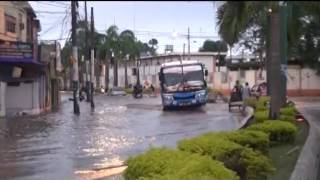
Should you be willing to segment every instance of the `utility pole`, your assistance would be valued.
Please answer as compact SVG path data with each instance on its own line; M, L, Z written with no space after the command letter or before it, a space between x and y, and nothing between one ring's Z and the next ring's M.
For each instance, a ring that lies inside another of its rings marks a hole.
M125 67L125 88L128 88L128 82L127 69L127 62L129 61L130 55L128 54L127 53L126 58L124 63Z
M280 97L279 99L281 107L284 107L286 103L286 99L287 81L287 35L287 17L288 13L287 12L287 8L288 8L286 3L282 1L282 2L279 3L280 7L280 14L279 12L280 18L280 60L281 64L280 68L281 72L280 77L281 82L280 85Z
M87 102L91 102L91 93L90 82L89 79L90 81L89 67L90 69L89 64L89 58L88 53L89 55L88 40L89 35L88 31L88 27L87 12L87 3L85 0L85 61L86 77L86 89L87 97L86 95L87 99L86 100Z
M90 84L91 94L90 92L91 98L90 97L91 103L91 107L93 110L94 106L94 101L93 97L94 93L94 87L93 83L94 73L94 43L95 43L94 38L94 20L93 11L93 7L91 7L91 51L90 68Z
M267 28L266 45L266 58L265 65L266 73L267 91L267 95L270 96L271 96L271 76L270 78L271 72L271 60L270 56L272 52L271 49L270 45L271 33L271 25L270 27L271 21L271 17L272 9L269 9L269 11L267 17Z
M185 58L185 42L183 45L183 61Z
M79 84L78 57L77 40L76 36L77 22L76 9L77 11L77 1L71 1L71 6L72 24L72 51L73 73L72 79L73 89L73 97L74 113L76 114L80 114L80 110L78 102L78 96Z
M267 67L269 68L268 71L268 78L270 89L271 102L270 105L269 118L273 119L277 119L279 116L279 112L281 107L280 100L280 95L281 91L280 88L281 84L280 73L280 67L281 63L280 54L280 40L281 36L280 31L280 23L279 13L277 12L271 12L269 19L269 34L268 53L270 53L268 56L268 63Z
M188 26L188 36L187 34L188 42L188 60L190 60L190 29Z
M106 54L105 65L105 92L108 92L109 88L109 65L111 64L107 57L107 56Z
M113 56L114 58L114 87L117 87L118 85L118 62L117 57Z

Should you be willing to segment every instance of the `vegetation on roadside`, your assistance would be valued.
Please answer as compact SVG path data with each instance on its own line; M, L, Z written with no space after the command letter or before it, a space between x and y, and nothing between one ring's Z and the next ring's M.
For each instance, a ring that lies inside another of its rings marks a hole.
M275 155L274 152L283 151L283 147L287 147L293 145L297 136L300 132L300 126L296 125L295 118L297 111L293 106L282 108L280 113L281 115L279 120L269 120L267 108L270 97L263 97L258 100L251 98L244 103L255 106L254 123L247 128L234 131L209 132L189 139L184 139L178 142L178 150L173 150L162 148L154 148L143 154L131 158L127 161L128 167L124 175L126 180L138 179L143 180L147 180L164 179L168 180L179 179L183 180L196 179L223 179L260 180L268 179L270 177L276 177L277 168L280 163L278 159L274 159ZM295 163L298 154L293 158L288 158L288 161ZM305 141L299 140L300 143ZM275 165L274 161L278 162Z
M126 180L182 180L180 179L191 180L195 179L204 180L219 180L223 179L230 180L237 180L239 179L234 172L228 169L220 162L201 155L193 154L181 151L168 149L164 148L154 148L141 155L131 158L127 160L128 167L125 172L124 176Z

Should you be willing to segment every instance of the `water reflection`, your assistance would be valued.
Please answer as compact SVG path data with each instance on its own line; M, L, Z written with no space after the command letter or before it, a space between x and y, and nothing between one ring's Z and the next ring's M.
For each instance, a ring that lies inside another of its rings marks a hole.
M63 179L86 178L90 179L115 174L126 168L124 167L110 168L110 166L118 166L122 165L124 160L130 156L141 153L152 146L166 146L175 147L177 140L215 129L219 130L236 128L236 124L231 120L229 120L229 114L220 106L208 107L214 109L211 111L196 111L191 113L184 111L163 113L160 107L161 99L146 99L137 101L129 97L115 97L100 96L96 98L96 108L92 112L89 104L84 102L80 103L81 114L78 116L73 114L72 102L66 100L58 111L35 117L26 117L0 120L0 179L12 179L21 177L23 180L46 179Z

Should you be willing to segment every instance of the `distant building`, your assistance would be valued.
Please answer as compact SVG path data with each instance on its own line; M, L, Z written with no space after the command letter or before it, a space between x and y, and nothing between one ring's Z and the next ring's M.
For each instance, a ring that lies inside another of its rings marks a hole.
M248 82L250 86L266 81L266 72L264 66L265 58L261 59L252 55L226 56L226 53L210 52L198 52L196 53L190 53L190 60L197 60L204 64L207 69L209 74L206 80L207 80L208 86L222 91L227 94L229 94L235 84L236 80L240 80L243 83ZM289 96L312 95L320 95L320 76L317 75L315 71L309 68L303 67L297 64L289 62L287 77L287 92ZM184 60L188 60L188 54L172 53L170 54L165 54L154 56L142 57L140 61L140 65L139 69L141 82L147 81L158 87L159 87L158 73L160 69L160 65L165 62ZM136 83L137 77L132 75L132 68L137 66L137 62L128 62L128 81L130 85ZM124 68L123 64L119 64L118 75L119 86L124 87L125 78L124 75ZM109 87L113 87L113 68L112 65L109 69Z
M222 57L226 56L226 53L210 52L198 52L196 53L190 53L190 56L186 55L188 54L178 53L162 54L154 56L149 56L141 57L140 62L140 69L139 67L140 74L140 78L141 82L147 81L151 83L156 87L159 87L158 73L160 69L160 64L167 62L183 60L188 60L189 56L191 60L197 60L205 65L207 69L209 74L207 78L208 84L212 84L214 79L215 74L214 73L218 57ZM128 64L128 84L132 84L136 83L136 76L132 76L132 68L136 67L136 62L130 61ZM118 78L119 86L124 86L125 82L124 71L124 64L119 64L118 74ZM113 87L113 67L111 66L109 70L109 87Z
M47 65L41 61L39 54L38 33L41 29L40 23L36 16L35 12L27 1L0 1L0 116L9 116L21 114L38 114L50 108L50 104L46 104L46 97L50 96L51 92L47 92L50 82L46 72Z

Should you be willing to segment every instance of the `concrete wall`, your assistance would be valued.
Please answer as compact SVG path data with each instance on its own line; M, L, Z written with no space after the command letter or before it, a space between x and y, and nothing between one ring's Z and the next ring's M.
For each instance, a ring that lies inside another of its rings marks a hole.
M174 57L170 58L166 57L162 57L155 60L142 60L141 63L139 70L140 70L140 79L141 83L142 83L147 80L157 87L159 87L160 83L158 79L158 75L160 68L160 64L159 66L158 62L161 64L167 62L180 60L180 58L178 57ZM209 75L206 78L209 85L212 86L213 84L214 77L215 57L212 55L206 55L208 56L200 55L191 55L190 59L195 60L199 60L199 62L203 63L208 71ZM124 87L125 83L125 69L123 64L120 64L118 68L118 85ZM131 62L127 64L128 84L132 84L136 83L136 76L132 76L132 68L136 66ZM113 77L113 68L112 65L109 69L109 87L113 87L114 78ZM188 60L186 56L184 60Z
M39 81L35 81L31 83L22 83L21 82L19 86L7 86L6 93L6 109L7 115L17 115L15 114L20 113L24 112L28 114L39 114L40 112L40 108L39 101L40 103L39 94Z
M204 54L198 53L192 54L190 59L194 60L198 60L205 65L207 69L209 74L206 78L209 87L210 87L224 91L225 93L229 93L235 84L236 80L240 80L241 84L242 83L248 82L250 86L263 82L266 82L266 71L256 70L245 70L231 71L224 67L216 67L215 62L215 55L211 54ZM315 71L309 68L302 68L296 65L289 65L288 68L287 91L289 96L310 95L320 95L320 76L316 75ZM165 62L176 61L180 60L180 56L171 56L173 57L165 56L158 56L145 60L141 60L140 71L140 79L142 83L147 80L157 87L159 87L158 73L160 69L160 64ZM136 76L132 76L132 68L135 67L135 63L129 62L127 67L128 81L129 84L134 84L136 81ZM118 71L118 85L124 87L125 82L124 71L124 65L119 64ZM112 65L109 69L109 87L113 87L113 68ZM184 60L188 60L186 56Z

